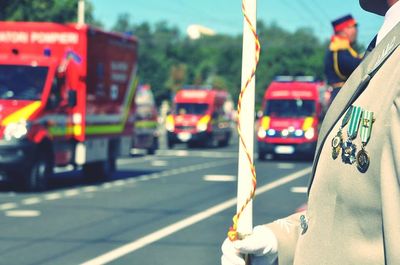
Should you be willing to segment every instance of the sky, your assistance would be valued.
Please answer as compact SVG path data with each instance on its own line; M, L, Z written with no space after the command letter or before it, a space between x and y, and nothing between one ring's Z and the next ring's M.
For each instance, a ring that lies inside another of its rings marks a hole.
M119 14L128 13L133 23L138 24L144 22L154 23L162 21L166 21L169 25L178 27L182 33L186 33L187 27L192 24L198 24L211 29L218 33L235 35L243 33L243 18L241 8L241 0L117 0L113 1L107 0L90 0L94 6L94 16L103 23L106 29L110 29L114 25ZM301 27L309 27L322 40L328 40L332 32L331 21L339 17L351 13L356 20L359 26L358 42L366 46L375 35L383 21L382 17L367 12L361 9L357 0L257 0L257 19L263 21L267 24L274 23L292 32Z

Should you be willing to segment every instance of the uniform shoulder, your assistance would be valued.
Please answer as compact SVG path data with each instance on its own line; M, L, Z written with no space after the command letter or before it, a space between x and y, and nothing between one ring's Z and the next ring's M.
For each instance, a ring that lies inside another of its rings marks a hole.
M350 43L348 39L343 38L335 36L333 37L332 38L329 46L329 50L332 51L347 50L351 49Z

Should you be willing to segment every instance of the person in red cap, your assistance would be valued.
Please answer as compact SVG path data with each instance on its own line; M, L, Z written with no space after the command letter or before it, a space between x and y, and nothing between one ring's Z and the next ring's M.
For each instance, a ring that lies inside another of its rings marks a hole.
M232 241L227 237L222 244L221 265L246 265L244 254L249 255L251 265L268 265L277 263L284 265L400 265L400 259L400 121L400 0L358 0L363 9L376 14L385 16L383 23L366 56L348 79L328 110L319 131L318 143L308 186L308 194L307 209L272 222L255 226L252 233L244 238Z
M359 64L361 62L362 58L353 47L353 45L356 41L357 37L357 23L351 15L346 15L331 22L334 30L334 34L331 39L324 61L325 68L324 70L328 85L332 88L330 99L331 103L346 80Z

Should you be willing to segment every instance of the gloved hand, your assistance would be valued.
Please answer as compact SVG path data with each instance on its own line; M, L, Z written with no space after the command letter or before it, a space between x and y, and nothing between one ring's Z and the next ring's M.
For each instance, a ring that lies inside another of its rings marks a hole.
M277 257L278 253L278 244L277 239L275 235L270 228L264 225L254 227L252 234L246 237L242 240L237 240L232 242L229 238L226 238L222 245L221 249L223 254L221 258L221 265L245 265L244 254L250 254L251 265L268 265L273 264Z

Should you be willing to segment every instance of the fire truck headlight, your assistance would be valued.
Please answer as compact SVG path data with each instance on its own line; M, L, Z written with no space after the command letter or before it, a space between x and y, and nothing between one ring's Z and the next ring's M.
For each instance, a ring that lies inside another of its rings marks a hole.
M6 125L4 132L4 138L7 140L16 139L20 139L27 135L28 132L27 123L26 121L22 121L18 122L13 122Z
M301 137L302 137L304 132L302 131L304 130L298 129L297 129L294 134L296 135L294 136Z
M206 123L199 123L197 126L197 130L198 132L202 132L207 130L208 124Z
M315 133L315 132L314 128L311 128L307 130L304 135L306 139L311 140L313 137L314 139Z
M258 137L262 139L266 137L267 133L266 134L265 128L264 130L261 126L258 130L258 134L257 132Z
M206 131L211 120L211 116L210 115L206 115L202 117L198 122L196 128L198 132L202 132Z
M267 134L269 136L275 136L276 134L276 130L272 129L268 129Z
M166 123L166 130L170 132L174 131L174 124L172 123Z

